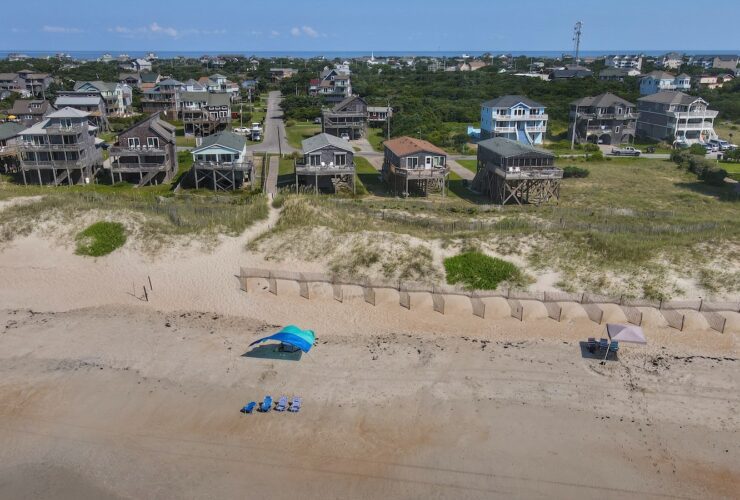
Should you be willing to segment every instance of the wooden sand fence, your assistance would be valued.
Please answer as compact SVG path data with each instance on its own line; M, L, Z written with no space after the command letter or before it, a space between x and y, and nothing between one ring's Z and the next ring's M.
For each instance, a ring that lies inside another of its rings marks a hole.
M447 299L453 296L468 297L473 315L482 318L486 317L486 299L497 298L505 300L509 307L511 316L523 322L526 309L531 306L526 302L535 302L543 305L549 318L560 322L562 318L562 303L579 303L589 319L598 324L603 324L606 305L618 306L629 323L641 326L644 313L638 308L652 308L660 311L668 326L682 331L685 324L685 311L699 311L713 330L723 333L728 319L721 312L740 312L740 301L710 302L703 299L668 301L599 295L590 293L581 293L525 291L504 288L497 290L469 290L454 286L443 286L417 282L358 280L345 279L330 273L314 273L241 267L238 278L241 290L248 292L248 280L260 279L267 281L269 293L278 295L278 281L290 281L298 284L300 297L311 299L311 284L322 283L331 287L334 300L344 302L344 289L348 286L358 287L362 290L363 300L370 305L376 306L376 291L383 289L395 290L399 297L399 306L409 310L413 307L412 294L427 294L431 297L433 311L445 315Z

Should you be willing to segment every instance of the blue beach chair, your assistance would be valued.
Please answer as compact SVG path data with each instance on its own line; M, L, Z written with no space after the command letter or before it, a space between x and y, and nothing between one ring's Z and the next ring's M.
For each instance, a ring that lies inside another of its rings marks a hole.
M285 411L288 405L288 399L285 395L279 399L279 400L275 408L276 411L280 412Z
M268 412L271 410L273 401L272 397L268 395L268 396L265 397L263 402L260 406L259 410L262 412Z
M597 345L595 338L588 338L587 347L588 347L588 351L593 354L595 352Z
M301 407L302 402L302 398L298 397L294 397L288 410L288 411L293 412L299 412Z
M609 344L608 339L602 338L601 338L599 342L599 349L602 350L606 350L609 348Z
M244 406L241 410L241 412L247 414L251 414L258 403L254 402L249 402L248 404Z
M609 348L610 352L614 353L616 354L619 348L619 346L618 341L612 341Z

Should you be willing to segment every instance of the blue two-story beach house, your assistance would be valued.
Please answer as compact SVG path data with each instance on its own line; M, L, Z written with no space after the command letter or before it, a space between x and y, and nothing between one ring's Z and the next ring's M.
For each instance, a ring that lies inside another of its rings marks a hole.
M548 117L545 111L545 106L533 100L521 95L507 95L482 103L481 108L481 138L504 137L524 144L539 145L543 143L547 126Z

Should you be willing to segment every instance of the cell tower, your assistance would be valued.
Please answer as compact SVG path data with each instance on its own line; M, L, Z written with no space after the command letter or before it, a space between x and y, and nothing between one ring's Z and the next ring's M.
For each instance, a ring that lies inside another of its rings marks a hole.
M580 42L582 33L582 28L583 24L580 20L575 25L574 30L573 39L575 51L575 65L578 65L579 61Z

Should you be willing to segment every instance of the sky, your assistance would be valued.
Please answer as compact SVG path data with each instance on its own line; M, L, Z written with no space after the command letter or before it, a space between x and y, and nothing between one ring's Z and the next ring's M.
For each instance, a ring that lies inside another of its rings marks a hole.
M365 2L334 0L50 0L18 1L2 0L1 14L6 28L0 40L0 50L89 50L228 51L249 53L263 51L481 51L572 50L572 27L578 19L583 22L582 50L740 50L740 36L736 22L740 17L740 0L712 0L710 9L701 8L694 0L622 0L615 2L559 0L370 0Z

